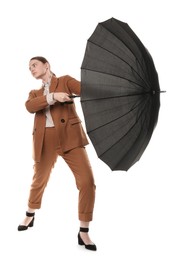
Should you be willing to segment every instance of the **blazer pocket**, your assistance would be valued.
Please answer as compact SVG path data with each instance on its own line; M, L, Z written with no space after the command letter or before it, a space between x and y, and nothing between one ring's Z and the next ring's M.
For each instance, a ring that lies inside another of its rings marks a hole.
M69 123L72 125L74 125L82 122L81 121L79 118L72 118L74 119L69 119Z

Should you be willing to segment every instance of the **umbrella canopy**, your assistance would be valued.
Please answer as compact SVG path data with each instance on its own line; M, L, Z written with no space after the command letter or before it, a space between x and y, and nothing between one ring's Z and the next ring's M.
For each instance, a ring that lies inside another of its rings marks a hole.
M113 170L122 170L127 171L133 164L139 160L143 153L149 142L157 122L160 104L160 90L157 72L152 58L148 51L127 23L112 18L98 24L92 35L87 42L85 53L81 67L81 104L84 116L87 133L94 147L99 158L103 161Z

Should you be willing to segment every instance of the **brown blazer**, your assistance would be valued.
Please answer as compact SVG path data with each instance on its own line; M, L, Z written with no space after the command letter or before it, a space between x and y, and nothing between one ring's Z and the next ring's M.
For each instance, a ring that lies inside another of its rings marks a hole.
M74 103L70 104L56 102L55 104L50 106L51 115L56 129L59 135L59 139L62 151L65 152L79 146L84 146L88 144L88 140L81 124L81 121L77 114ZM40 158L42 150L43 141L45 130L46 117L45 116L45 109L48 104L46 98L43 94L44 89L43 87L38 90L32 90L29 94L28 100L25 103L26 109L31 113L35 113L33 133L33 159L36 161L40 161ZM58 78L54 76L51 78L50 92L66 92L72 94L80 95L81 86L80 82L70 76L66 75Z

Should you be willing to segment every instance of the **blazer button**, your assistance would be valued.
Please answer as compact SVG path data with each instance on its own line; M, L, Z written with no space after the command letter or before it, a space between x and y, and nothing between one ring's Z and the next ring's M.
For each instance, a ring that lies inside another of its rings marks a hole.
M65 123L65 119L61 119L61 123Z

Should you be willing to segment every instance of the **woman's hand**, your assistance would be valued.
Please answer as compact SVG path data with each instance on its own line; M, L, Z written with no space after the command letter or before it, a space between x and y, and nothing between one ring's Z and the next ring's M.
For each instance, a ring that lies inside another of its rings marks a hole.
M73 101L72 100L71 98L70 98L68 93L62 92L55 92L53 96L54 100L61 102Z

